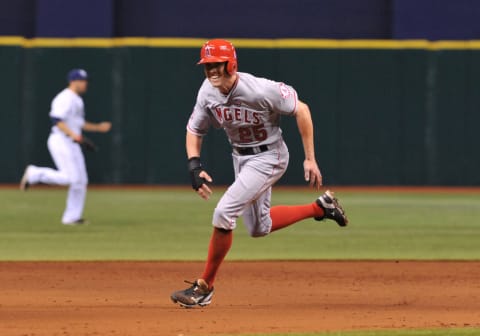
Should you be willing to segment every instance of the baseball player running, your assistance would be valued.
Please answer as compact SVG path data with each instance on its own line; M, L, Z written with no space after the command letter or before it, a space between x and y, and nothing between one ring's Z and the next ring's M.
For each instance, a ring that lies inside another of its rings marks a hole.
M291 86L237 71L237 57L233 44L224 40L212 40L205 43L201 49L201 58L198 64L203 64L206 78L198 93L197 101L187 126L186 147L192 186L203 199L208 200L212 192L209 185L212 181L210 175L202 168L200 156L203 137L211 126L224 129L233 148L233 162L235 173L235 180L222 197L214 210L213 219L214 228L209 247L206 265L202 276L192 283L189 288L174 292L171 296L172 301L184 307L205 306L211 303L214 290L214 281L218 270L232 244L233 232L238 217L242 216L251 237L261 237L307 218L314 218L318 220L331 219L341 226L346 226L348 221L344 211L331 191L327 191L311 204L292 206L270 206L272 185L285 173L289 159L289 152L282 138L282 132L279 126L281 114L295 117L302 140L305 154L304 167L305 180L318 190L322 184L322 177L315 158L313 128L309 107L298 99L297 93Z
M92 123L85 120L84 103L81 97L87 90L88 82L88 76L86 71L82 69L73 69L68 74L67 78L69 83L67 88L60 92L52 101L50 115L52 123L52 130L47 142L49 151L58 170L30 165L26 168L20 183L20 189L26 191L30 185L39 183L69 186L66 208L63 214L62 223L66 225L84 224L83 213L88 179L84 157L80 146L84 145L88 149L94 149L94 144L82 135L82 131L107 133L111 128L111 122Z

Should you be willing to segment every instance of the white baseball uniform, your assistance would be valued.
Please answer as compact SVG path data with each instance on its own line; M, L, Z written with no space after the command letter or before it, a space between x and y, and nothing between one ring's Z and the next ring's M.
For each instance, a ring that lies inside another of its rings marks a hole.
M76 143L56 126L54 124L47 143L49 151L58 170L44 167L31 166L28 176L28 183L33 184L39 183L59 185L68 185L69 189L65 210L61 221L65 224L71 223L82 218L86 194L88 179L84 157L80 145ZM82 128L85 122L84 113L84 106L83 99L73 91L68 88L66 88L53 99L51 106L50 117L54 120L62 120L75 134L82 134Z
M298 102L297 92L291 87L285 84L254 76L247 73L239 72L237 82L228 95L224 95L206 79L199 91L197 101L187 126L188 131L198 136L202 136L206 134L210 126L224 129L233 148L233 161L235 172L235 182L230 186L217 205L213 217L213 225L218 228L233 230L236 226L236 219L242 215L250 235L255 237L267 235L271 230L270 205L272 185L283 175L288 165L289 157L288 149L282 138L282 132L279 126L281 115L295 115Z

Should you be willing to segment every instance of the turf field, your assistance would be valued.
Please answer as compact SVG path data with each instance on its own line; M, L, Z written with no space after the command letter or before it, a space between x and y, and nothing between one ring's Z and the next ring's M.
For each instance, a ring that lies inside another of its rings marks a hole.
M211 230L211 213L222 190L217 189L212 200L205 202L189 189L160 188L147 190L131 190L127 189L107 190L90 188L85 213L91 224L78 227L69 227L59 224L66 193L65 189L42 188L23 193L13 189L0 189L0 260L203 260ZM230 260L285 259L426 259L479 260L480 256L480 192L385 192L341 191L337 193L348 214L352 224L347 228L339 228L332 222L319 222L308 220L261 239L250 239L240 222L237 230L233 248L229 256ZM310 190L280 189L274 191L273 204L297 204L312 201L317 195Z

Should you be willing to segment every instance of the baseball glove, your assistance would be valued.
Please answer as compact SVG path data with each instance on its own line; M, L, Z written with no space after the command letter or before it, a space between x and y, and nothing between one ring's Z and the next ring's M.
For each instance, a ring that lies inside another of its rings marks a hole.
M80 144L83 149L94 152L98 152L99 149L97 145L90 139L84 136L82 136L81 141L77 142Z

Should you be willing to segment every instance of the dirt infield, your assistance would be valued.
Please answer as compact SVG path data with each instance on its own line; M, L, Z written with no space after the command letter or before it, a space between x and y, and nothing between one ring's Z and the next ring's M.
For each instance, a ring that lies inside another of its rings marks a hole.
M264 332L324 331L329 330L398 328L480 327L480 262L343 262L231 262L225 264L217 281L214 301L210 307L203 309L182 309L169 302L170 291L183 287L182 280L196 275L201 271L202 263L140 262L37 262L0 262L0 335L185 335L207 335Z

